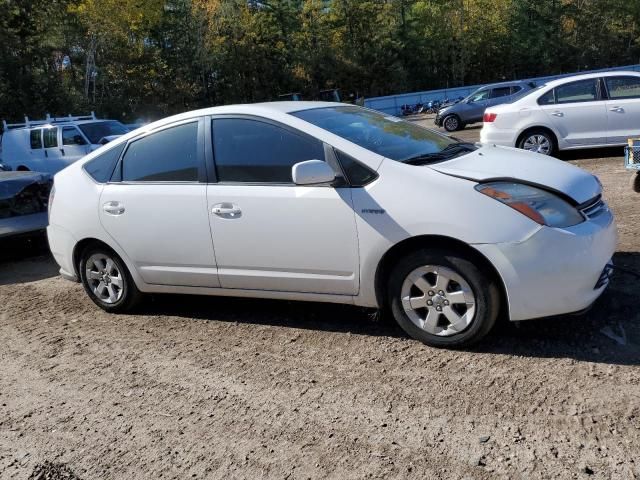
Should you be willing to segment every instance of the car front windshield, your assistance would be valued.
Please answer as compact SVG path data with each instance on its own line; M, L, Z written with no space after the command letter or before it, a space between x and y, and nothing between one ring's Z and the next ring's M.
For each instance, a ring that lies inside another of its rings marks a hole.
M112 121L103 121L87 123L78 125L78 126L89 140L91 144L98 144L102 138L107 136L124 135L130 131L120 122L111 120Z
M370 110L355 106L341 106L318 108L292 112L292 115L330 132L373 152L393 160L403 162L414 158L441 152L450 145L457 144L455 140L407 121Z

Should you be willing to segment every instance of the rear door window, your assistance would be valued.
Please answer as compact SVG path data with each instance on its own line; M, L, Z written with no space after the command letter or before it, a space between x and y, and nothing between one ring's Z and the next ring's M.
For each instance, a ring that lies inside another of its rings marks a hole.
M500 87L492 89L492 98L498 98L510 95L511 93L511 87Z
M200 162L198 151L198 122L196 121L168 128L148 135L131 143L126 150L122 162L122 180L138 182L197 182Z
M555 103L555 93L554 89L552 89L547 92L538 98L537 103L540 105L550 105Z
M632 98L640 98L640 78L636 77L605 77L606 86L609 94L609 98L614 100Z
M567 103L575 103L593 101L597 100L597 79L587 79L559 86L555 88L556 103L560 104Z
M35 129L30 131L30 141L31 149L41 149L42 147L42 130L40 129Z
M54 148L58 146L58 137L57 139L58 131L58 127L54 127L50 128L43 129L44 148Z
M87 162L84 166L85 171L97 182L102 183L108 182L111 178L117 162L126 144L124 143L115 147L111 148L104 153Z

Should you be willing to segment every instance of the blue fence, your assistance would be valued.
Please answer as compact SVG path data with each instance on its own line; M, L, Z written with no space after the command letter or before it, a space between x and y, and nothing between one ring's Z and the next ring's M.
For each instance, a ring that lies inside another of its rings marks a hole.
M397 115L401 115L401 106L405 104L412 105L420 103L425 103L431 100L441 100L445 98L455 99L461 96L465 97L477 89L483 86L484 84L467 86L426 91L379 97L366 98L364 103L366 107L374 109L388 114ZM640 71L640 64L580 72L557 75L525 79L523 80L532 81L540 85L552 80L574 75L601 72L629 70Z

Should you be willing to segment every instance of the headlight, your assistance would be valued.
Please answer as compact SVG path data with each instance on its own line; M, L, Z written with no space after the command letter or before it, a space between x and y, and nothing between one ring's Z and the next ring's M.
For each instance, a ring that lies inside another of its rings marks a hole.
M507 205L525 215L539 224L559 228L569 227L584 221L584 217L577 209L561 198L545 190L519 183L503 182L492 182L476 185L476 190Z

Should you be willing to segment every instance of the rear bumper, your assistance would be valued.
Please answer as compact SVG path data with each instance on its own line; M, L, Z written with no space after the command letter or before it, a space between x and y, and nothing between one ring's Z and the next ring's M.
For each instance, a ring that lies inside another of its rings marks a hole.
M609 265L617 244L617 228L611 212L607 209L604 213L579 225L565 229L542 227L524 242L512 243L472 245L492 262L501 276L507 293L510 317L513 321L568 314L586 309L602 294L608 285L611 272Z
M491 123L484 123L480 133L480 142L483 143L502 146L515 147L518 133L516 130L506 129L498 129Z
M74 281L78 281L73 260L73 252L77 242L70 232L59 226L50 224L47 228L47 234L50 250L56 262L60 267L60 273L63 278Z

